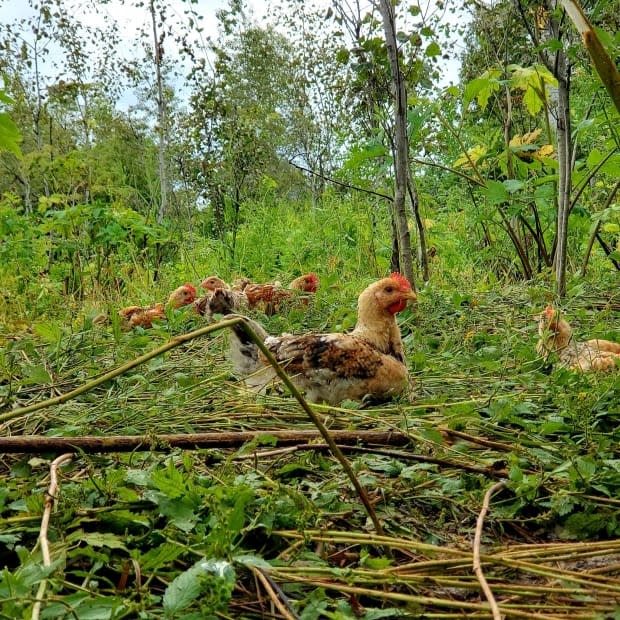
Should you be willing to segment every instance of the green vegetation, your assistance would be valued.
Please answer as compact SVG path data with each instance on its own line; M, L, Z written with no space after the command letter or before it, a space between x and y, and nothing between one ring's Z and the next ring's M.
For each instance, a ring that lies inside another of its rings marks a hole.
M319 274L320 288L307 308L291 308L275 316L255 315L270 333L351 329L356 319L356 297L367 284L403 264L392 201L394 152L389 70L379 12L354 16L340 3L326 15L294 0L272 7L278 29L256 27L236 2L218 15L220 34L198 47L199 18L188 9L184 21L156 2L163 46L174 41L188 67L182 86L167 51L153 59L137 51L130 66L118 55L116 27L109 16L101 29L86 30L60 0L42 1L33 18L0 26L5 83L0 102L0 439L38 436L30 453L4 451L0 463L0 618L348 619L497 617L472 566L475 556L504 618L611 619L620 615L620 373L584 374L547 366L536 354L536 313L552 302L565 311L578 337L620 340L620 235L618 114L573 30L543 32L560 14L529 3L476 7L465 36L468 43L460 84L439 88L440 52L451 53L442 16L397 5L396 28L405 76L411 183L407 195L418 302L398 316L414 387L413 397L369 407L345 400L340 407L312 406L330 432L384 432L383 440L341 446L385 531L381 536L341 465L321 439L282 443L275 433L317 430L299 403L283 387L261 395L250 393L230 374L223 329L186 309L171 311L151 329L122 330L117 310L162 301L182 282L197 284L208 275L285 283L308 270ZM149 449L77 452L58 466L58 486L50 489L52 462L63 454L38 448L39 439L94 437L144 436ZM548 61L561 52L571 61L569 160L560 157L555 111L557 79ZM613 2L587 12L612 58L620 44ZM45 40L65 49L64 82L46 75ZM161 436L215 433L222 443L183 450ZM167 112L163 116L151 83L155 61L163 78ZM557 271L562 207L567 218L565 272ZM129 110L117 103L120 87L137 92L138 104ZM146 359L100 384L89 384L142 356ZM413 203L417 201L427 251L423 257ZM106 64L93 63L91 44L105 52ZM209 325L212 331L190 340L186 335ZM145 26L140 51L149 46L151 31ZM560 200L560 179L571 180ZM515 37L504 38L507 22Z

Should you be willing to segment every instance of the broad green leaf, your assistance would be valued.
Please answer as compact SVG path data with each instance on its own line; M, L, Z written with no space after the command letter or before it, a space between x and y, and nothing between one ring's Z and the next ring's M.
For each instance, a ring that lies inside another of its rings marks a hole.
M509 193L514 193L523 189L526 185L524 182L517 179L508 179L502 182L504 186Z
M52 382L52 378L47 371L42 365L30 365L23 368L24 376L24 384L48 384Z
M172 460L169 460L166 468L152 471L150 479L151 484L165 495L171 498L175 498L183 496L186 492L185 476L176 469Z
M62 328L56 323L50 321L50 322L35 323L33 327L34 332L44 340L49 343L57 344L62 339L63 333Z
M543 107L543 101L538 93L535 89L530 87L525 92L523 96L523 102L530 115L534 116L538 114Z
M482 189L482 193L486 196L492 205L501 204L506 202L511 198L506 188L503 183L489 179L487 182L487 187Z
M603 154L597 149L593 149L589 154L586 160L587 167L591 169L595 167L603 158Z
M464 103L466 106L475 98L482 109L485 108L491 95L500 89L500 83L498 79L500 72L487 71L482 77L474 79L466 85L464 95Z
M8 114L4 112L0 112L0 151L8 151L21 158L21 151L19 145L21 139L21 135L17 126L11 119Z
M221 588L232 590L235 579L235 571L229 562L222 560L201 560L189 569L175 578L167 587L163 599L163 606L167 616L171 617L186 608L201 595L207 583L205 577L212 576L216 582L220 582Z
M441 49L439 45L435 42L431 42L427 47L425 51L425 55L428 57L433 57L437 56L441 54Z
M127 550L126 546L122 539L114 534L107 532L85 532L81 530L77 530L67 537L67 542L82 542L93 547L106 547L112 549L118 549Z
M162 568L171 563L180 555L185 551L181 545L168 542L165 542L160 545L150 549L140 557L141 568L145 571L153 571Z

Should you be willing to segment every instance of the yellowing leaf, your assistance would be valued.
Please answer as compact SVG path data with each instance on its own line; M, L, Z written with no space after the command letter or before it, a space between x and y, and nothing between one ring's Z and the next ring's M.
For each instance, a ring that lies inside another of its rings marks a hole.
M467 151L466 156L465 154L460 157L453 163L453 167L472 168L487 152L487 147L483 145L476 145Z
M534 159L541 160L548 158L554 158L554 146L550 144L545 144L531 154Z
M522 135L518 134L514 136L509 142L509 146L517 146L535 143L537 139L540 135L542 131L541 127Z

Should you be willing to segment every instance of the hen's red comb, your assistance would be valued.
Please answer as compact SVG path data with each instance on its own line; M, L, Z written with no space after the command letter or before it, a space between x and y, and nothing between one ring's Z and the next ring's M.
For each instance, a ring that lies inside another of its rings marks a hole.
M405 276L398 272L394 272L390 274L390 277L398 283L400 287L406 290L411 290L412 288L410 283Z
M196 289L193 285L189 283L185 283L183 286L190 290L195 296L196 293Z

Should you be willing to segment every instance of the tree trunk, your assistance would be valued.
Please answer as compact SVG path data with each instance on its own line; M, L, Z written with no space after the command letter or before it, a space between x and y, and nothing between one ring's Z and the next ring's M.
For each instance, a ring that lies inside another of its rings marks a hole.
M408 163L409 149L407 129L407 98L405 82L400 68L395 29L394 10L390 0L379 0L379 7L383 20L386 42L387 53L390 61L394 102L395 137L394 164L395 185L394 200L394 214L398 235L398 244L401 270L410 281L415 291L410 234L408 224L405 204L409 172Z
M560 49L557 54L557 69L558 89L557 112L557 133L558 175L558 205L556 237L557 241L557 248L554 265L555 269L557 293L559 297L564 297L566 293L566 275L568 228L568 218L570 210L571 175L571 153L570 98L570 67L567 62L566 54Z
M157 223L161 224L167 211L168 178L167 173L166 157L167 143L167 119L165 97L163 83L162 69L163 53L163 45L158 36L157 27L157 23L154 0L150 0L149 4L152 20L154 43L154 55L156 74L157 90L158 124L159 146L158 144L159 158L160 190L160 201L157 213Z
M423 282L428 282L430 278L429 265L426 243L424 224L420 214L417 187L410 173L408 176L408 188L411 207L418 234L418 263L422 271Z

